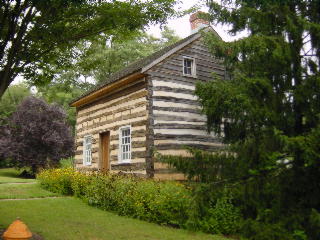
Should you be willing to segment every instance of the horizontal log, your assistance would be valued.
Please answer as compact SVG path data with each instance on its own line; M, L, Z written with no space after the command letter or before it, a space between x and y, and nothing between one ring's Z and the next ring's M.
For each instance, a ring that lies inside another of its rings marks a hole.
M147 116L147 111L142 111L140 112L139 112L131 114L125 116L121 116L117 118L104 121L103 122L95 123L92 125L88 127L83 127L85 128L78 129L77 134L81 135L82 132L87 130L91 130L90 133L92 134L97 133L100 131L98 130L95 132L94 130L95 128L103 126L108 124L115 123L119 121L127 120L131 119L134 120L134 118L143 117L143 116ZM87 133L83 134L82 138L83 136L89 134ZM116 129L116 126L115 126L111 128L114 129Z
M174 88L170 87L170 84L167 85L169 86L160 86L152 87L152 90L155 91L164 91L174 93L183 93L187 94L194 95L194 90L185 89L181 88Z
M157 87L161 86L168 87L168 86L172 88L181 89L188 89L194 91L195 89L195 85L190 83L183 82L171 80L165 79L167 80L161 79L153 79L152 82L152 86L150 87Z
M124 86L123 88L119 89L116 90L118 91L114 93L98 99L95 101L85 105L83 105L77 108L78 111L99 105L118 98L124 96L128 95L144 88L146 88L147 83L145 82L144 78L142 78L137 81L133 83L128 86Z
M192 143L185 144L181 143L183 144L157 144L154 146L155 150L180 150L185 149L188 147L189 147L206 151L214 152L213 151L221 150L222 149L222 145L220 146L213 146L202 144L190 144Z
M184 109L191 109L196 110L200 112L201 112L201 107L196 105L192 105L185 103L179 103L164 101L158 101L153 99L152 104L152 106L159 107L175 108Z
M190 141L194 140L195 141L199 141L215 143L221 143L221 139L220 139L217 137L208 136L198 135L185 134L183 135L178 135L164 134L158 133L154 135L154 140L162 140L164 139L169 140L169 139L185 141Z
M129 124L124 124L127 125L131 125L132 128L144 126L146 126L147 122L147 120L138 120L140 121L133 122ZM82 146L83 144L83 137L80 136L82 135L77 135L76 138L76 146ZM122 125L118 125L112 126L113 127L108 129L110 130L117 131L120 127L125 126L121 124ZM94 135L99 133L102 131L100 130L96 130L90 133L92 134L89 135ZM97 139L93 138L93 143L97 141Z
M133 100L141 98L146 97L148 92L145 90L141 90L145 88L141 88L134 92L129 93L123 92L125 93L121 93L121 96L116 97L113 99L106 99L105 102L96 105L92 105L96 108L93 108L91 111L89 106L86 108L82 108L85 109L86 109L86 111L80 110L78 110L78 113L77 118L81 118L81 117L93 114L98 111L109 108L115 106L125 103L127 103ZM114 101L111 100L116 100Z
M189 99L184 99L172 96L153 96L152 99L156 101L172 102L175 103L187 104L191 105L200 106L199 102L195 100Z
M94 114L83 116L81 121L77 122L77 124L81 124L85 122L98 119L104 116L113 115L119 113L126 112L124 111L135 109L142 106L146 106L148 102L144 101L134 104L130 105L130 99L128 103L127 101L127 106L119 108L115 110L108 111L108 108L105 109L105 111L97 115L92 115Z
M199 114L199 116L202 115L201 112L201 110L197 109L184 108L174 107L163 107L153 106L152 109L155 110L164 111L180 113L184 112L187 113Z
M111 170L126 171L130 171L145 170L146 168L146 164L145 162L143 163L117 163L111 164Z
M204 120L203 119L187 117L183 116L175 115L162 114L158 114L154 113L153 115L154 119L159 120L176 121L194 122L204 122Z
M187 78L179 74L180 75L174 75L165 73L161 73L158 71L150 71L149 73L152 79L164 81L176 82L177 83L193 85L193 87L195 83L195 79L193 78Z
M185 124L172 123L168 123L164 124L160 123L154 125L154 129L191 129L202 130L206 130L206 126L205 124L203 125Z

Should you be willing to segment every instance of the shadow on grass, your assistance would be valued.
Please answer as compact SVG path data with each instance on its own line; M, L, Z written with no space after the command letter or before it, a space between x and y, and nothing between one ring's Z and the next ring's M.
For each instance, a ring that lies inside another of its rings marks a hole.
M0 177L14 178L23 179L35 179L35 177L33 176L25 170L19 170L12 168L2 168L4 169L0 169Z

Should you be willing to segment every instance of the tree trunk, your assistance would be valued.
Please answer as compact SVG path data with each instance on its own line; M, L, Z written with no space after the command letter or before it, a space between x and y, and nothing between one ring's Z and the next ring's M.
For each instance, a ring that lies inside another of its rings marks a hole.
M10 84L13 80L10 76L6 77L1 76L3 75L1 71L0 73L0 101L2 97L6 90L9 86Z

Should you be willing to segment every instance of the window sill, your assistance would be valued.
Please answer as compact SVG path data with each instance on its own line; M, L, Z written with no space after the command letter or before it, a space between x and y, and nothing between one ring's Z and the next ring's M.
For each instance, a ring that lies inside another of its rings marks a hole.
M197 75L195 75L183 74L184 77L197 78Z
M113 165L118 166L128 166L132 164L131 161L131 160L127 161L119 161L115 163L111 164Z

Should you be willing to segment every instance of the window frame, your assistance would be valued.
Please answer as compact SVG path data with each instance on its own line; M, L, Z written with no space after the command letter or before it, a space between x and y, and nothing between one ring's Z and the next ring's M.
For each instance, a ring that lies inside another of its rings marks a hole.
M92 142L93 138L92 135L85 135L83 139L83 165L86 166L91 166L92 164L92 148L93 140ZM87 149L88 144L89 145L86 140L87 139L91 138L89 139L91 139L90 145L90 149ZM91 161L86 161L89 159ZM89 152L89 154L86 153Z
M183 76L196 77L196 61L195 57L185 56L183 56L182 63L182 68ZM191 74L189 74L185 73L185 60L191 60Z
M131 125L127 125L119 128L119 145L118 158L118 162L121 163L131 163L132 155L132 130ZM127 130L128 128L130 132L129 138L130 140L129 144L122 144L123 132L123 130ZM123 159L123 155L122 146L125 146L123 145L128 145L129 147L129 151L127 152L129 155L128 159Z

